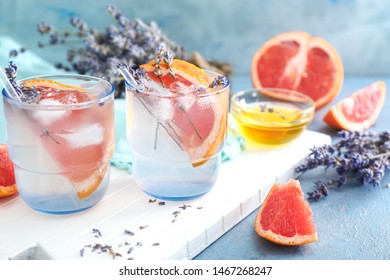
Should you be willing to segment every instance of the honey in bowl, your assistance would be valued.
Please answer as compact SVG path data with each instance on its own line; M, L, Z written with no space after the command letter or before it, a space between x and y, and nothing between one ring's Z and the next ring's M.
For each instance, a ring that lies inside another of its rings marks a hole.
M298 92L284 89L269 88L263 89L251 89L239 92L233 95L231 99L231 113L236 120L238 131L246 140L248 145L253 144L278 145L285 144L298 137L312 120L314 113L314 101L310 98Z

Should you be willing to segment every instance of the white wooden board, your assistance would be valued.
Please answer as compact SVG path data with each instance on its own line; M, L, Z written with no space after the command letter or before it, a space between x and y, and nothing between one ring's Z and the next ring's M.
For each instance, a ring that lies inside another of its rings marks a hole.
M306 130L301 136L288 145L266 151L256 150L246 151L236 160L223 163L218 181L212 190L204 196L195 200L178 202L165 201L165 205L158 205L159 200L153 203L149 202L149 197L139 190L134 181L132 175L114 168L111 169L111 177L109 190L104 199L96 206L86 211L70 215L50 215L37 212L28 208L18 196L0 200L0 259L113 259L112 255L99 249L93 252L87 245L99 244L112 246L112 250L122 255L117 259L190 259L194 257L257 208L264 199L275 180L283 182L294 175L294 168L309 152L310 147L331 143L330 136ZM91 232L95 228L102 232L102 237L97 237ZM131 231L134 235L125 234L125 230ZM175 219L174 211L180 211ZM79 252L84 248L84 257ZM183 209L183 205L190 205Z

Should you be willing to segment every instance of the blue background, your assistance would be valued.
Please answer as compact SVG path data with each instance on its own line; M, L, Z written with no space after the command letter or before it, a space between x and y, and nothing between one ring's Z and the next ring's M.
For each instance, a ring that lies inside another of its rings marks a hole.
M106 4L116 5L130 19L140 18L147 23L152 20L156 22L167 36L191 51L197 50L207 58L233 63L235 74L245 74L250 72L251 59L257 48L269 38L279 33L294 30L303 30L326 39L338 50L344 63L346 74L355 75L377 75L390 74L390 52L388 51L390 43L390 1L384 0L282 0L215 0L211 1L207 0L166 0L162 1L150 0L114 0L108 1L80 0L0 0L0 34L12 35L17 41L53 62L63 60L65 56L56 52L35 49L37 41L41 39L35 28L36 23L43 21L56 26L58 30L70 29L69 20L72 16L79 16L91 26L101 29L114 21L106 10Z

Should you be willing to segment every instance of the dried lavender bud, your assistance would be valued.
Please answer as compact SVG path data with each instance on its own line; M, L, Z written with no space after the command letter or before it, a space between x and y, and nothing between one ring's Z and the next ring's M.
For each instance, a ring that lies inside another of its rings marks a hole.
M165 50L162 56L164 62L169 66L172 64L174 57L173 53L166 51Z
M131 254L134 250L134 247L130 247L127 252L127 254Z
M163 201L160 201L159 203L158 201L158 205L161 205L159 206L164 205L167 204Z
M175 211L172 213L176 218L180 213L180 211Z
M126 235L134 236L136 234L131 231L126 229L125 229L124 232Z
M92 231L93 235L94 234L96 238L98 238L102 237L102 235L100 231L101 230L99 230L95 228L93 228Z
M297 174L301 174L318 167L331 168L336 171L338 177L328 182L316 182L313 190L308 192L308 199L312 200L316 200L328 196L328 188L333 186L340 187L344 186L350 178L356 178L363 184L369 184L373 186L379 186L382 179L386 172L390 170L390 133L387 131L381 133L377 133L366 131L361 132L341 131L338 133L339 141L332 145L325 145L321 147L314 147L306 158L306 162L295 169Z
M221 86L223 87L227 85L228 83L228 79L224 76L219 76L215 78L212 82L209 87L212 88L218 88L216 87Z
M54 30L55 30L53 26L49 25L44 22L41 22L37 24L37 29L39 33L44 34L48 34L54 32Z
M14 49L10 51L9 56L10 57L16 57L18 55L18 51Z
M178 207L184 210L188 207L192 207L193 206L186 204L184 204L181 206Z
M17 84L16 80L17 76L17 71L18 67L17 66L13 61L9 61L9 65L5 67L5 72L10 83L13 88L21 101L30 103L35 102L36 98L39 94L36 90L36 89L28 87L21 87Z

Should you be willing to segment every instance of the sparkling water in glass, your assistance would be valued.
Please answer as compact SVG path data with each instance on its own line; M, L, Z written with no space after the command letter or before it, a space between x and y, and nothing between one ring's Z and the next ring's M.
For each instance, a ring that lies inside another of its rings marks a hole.
M45 213L62 214L77 212L87 209L95 205L103 198L109 182L110 162L114 147L114 89L112 85L104 80L92 77L79 75L53 75L28 78L19 83L30 86L36 85L39 93L31 102L22 101L9 97L3 89L3 99L7 133L7 143L10 157L14 165L17 187L21 197L31 208Z
M209 88L203 92L198 92L192 88L178 83L174 90L165 88L150 80L147 86L141 89L137 86L126 84L127 119L127 136L132 152L133 173L138 184L144 192L154 197L167 200L184 200L196 198L208 192L216 182L221 162L222 149L226 138L229 95L229 82L220 89L213 89ZM207 71L209 75L217 78L218 74Z

